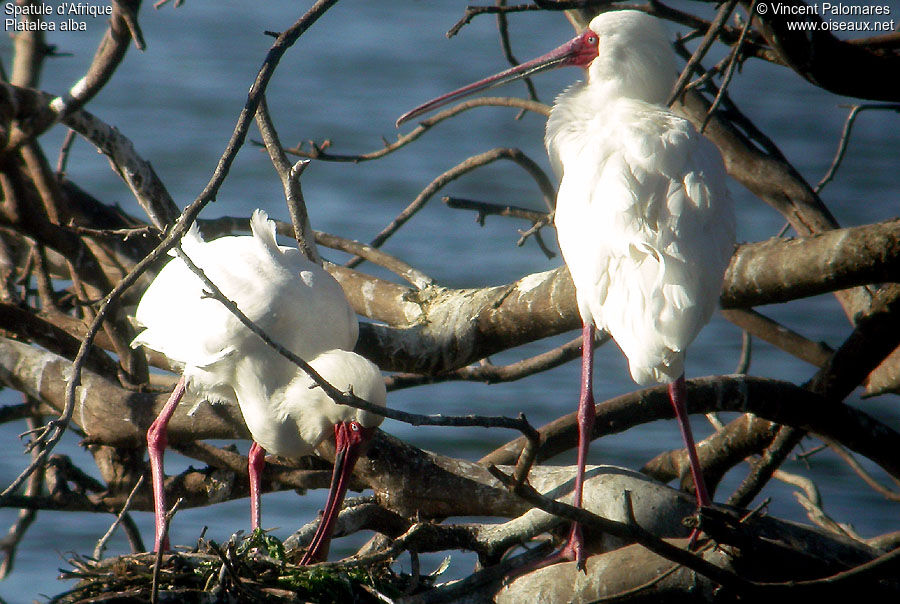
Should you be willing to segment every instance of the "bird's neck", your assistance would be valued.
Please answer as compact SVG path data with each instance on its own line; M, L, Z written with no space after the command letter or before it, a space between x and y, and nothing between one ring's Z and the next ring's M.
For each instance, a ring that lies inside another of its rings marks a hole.
M621 111L620 106L624 100L609 89L597 89L584 82L578 82L561 93L556 99L547 122L545 140L551 158L568 142L576 141L590 133L590 137L599 142L607 128L597 127L606 124L611 125L615 122L614 117Z
M621 111L623 105L632 105L655 106L665 111L665 102L675 80L670 78L661 78L650 81L645 80L637 81L633 78L601 78L594 74L588 73L589 79L575 84L558 96L554 109L561 106L586 118L611 114Z
M254 413L264 416L274 413L281 413L285 402L285 391L291 386L298 369L289 361L281 357L278 353L265 351L267 354L248 355L236 362L233 387L242 408L252 409Z

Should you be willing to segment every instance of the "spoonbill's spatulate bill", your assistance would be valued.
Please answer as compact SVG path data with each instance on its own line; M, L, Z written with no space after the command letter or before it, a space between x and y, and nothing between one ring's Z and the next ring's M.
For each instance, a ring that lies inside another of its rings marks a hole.
M304 371L279 354L248 329L218 301L206 295L203 283L180 258L174 258L163 268L142 297L135 318L145 329L132 342L160 352L184 370L181 379L148 434L156 516L155 550L169 548L162 536L165 502L163 480L163 452L167 443L166 427L186 388L213 402L237 403L254 440L249 457L252 528L260 526L260 477L266 451L288 457L306 456L334 432L337 448L334 476L324 515L304 564L327 556L328 541L356 459L382 417L335 403L320 388L316 387ZM182 240L182 249L217 287L272 338L309 363L327 381L342 391L351 390L360 398L384 406L386 395L382 376L375 365L351 351L357 340L358 322L338 283L321 267L305 258L297 249L276 245L275 226L263 211L256 210L251 220L252 236L228 236L205 243L195 225Z
M685 350L709 319L716 306L725 269L733 250L735 222L723 164L717 149L686 120L673 114L663 105L676 80L675 58L665 30L659 20L637 11L625 10L605 13L593 19L585 32L545 55L435 99L401 116L398 124L474 92L557 66L575 66L585 69L585 79L558 95L547 124L545 142L552 165L560 179L555 219L560 248L575 284L578 307L583 321L582 391L578 408L579 442L574 504L581 506L584 467L595 415L591 384L594 326L607 329L626 356L633 379L639 384L666 383L688 452L699 506L710 505L687 418L684 373ZM584 563L583 540L577 524L558 557Z

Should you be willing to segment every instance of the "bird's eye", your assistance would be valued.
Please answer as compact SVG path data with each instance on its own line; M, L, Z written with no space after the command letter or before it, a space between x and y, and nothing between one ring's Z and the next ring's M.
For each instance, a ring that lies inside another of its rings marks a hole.
M595 35L588 35L587 40L588 44L592 45L596 45L598 42L598 37Z
M360 431L361 427L359 423L355 421L351 422L350 423L350 429L355 432L356 432Z

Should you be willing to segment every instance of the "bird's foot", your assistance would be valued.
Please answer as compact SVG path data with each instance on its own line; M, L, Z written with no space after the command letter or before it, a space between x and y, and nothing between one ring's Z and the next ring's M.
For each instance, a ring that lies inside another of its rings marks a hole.
M585 572L585 546L580 523L573 523L571 531L566 543L554 556L560 558L555 561L575 561L577 570Z
M300 562L300 566L305 566L325 561L327 557L327 548L323 556L322 552L315 551L308 549L304 554Z
M527 574L548 566L562 562L568 562L575 561L577 570L585 572L585 546L580 524L574 522L568 538L564 546L545 558L516 568L506 575L504 583L510 583L520 576Z
M690 551L695 552L701 548L699 543L701 535L704 535L702 528L700 525L701 519L701 512L703 507L708 507L709 504L704 505L700 504L697 508L695 515L689 519L691 524L694 524L689 537L687 549Z

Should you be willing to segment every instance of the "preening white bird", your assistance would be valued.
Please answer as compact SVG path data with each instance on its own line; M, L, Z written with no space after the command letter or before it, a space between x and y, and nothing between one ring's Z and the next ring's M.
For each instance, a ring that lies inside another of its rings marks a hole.
M547 54L428 102L399 118L398 124L466 95L551 68L571 65L585 69L586 80L576 83L557 97L546 126L545 143L553 167L560 179L555 218L560 249L574 281L578 308L583 321L582 391L578 408L579 430L578 465L574 501L580 507L584 467L594 420L592 381L594 326L608 330L627 358L633 379L639 384L666 383L687 450L699 505L710 505L687 416L684 374L685 351L714 312L735 239L735 221L722 160L716 147L698 133L691 123L669 111L664 105L677 77L675 59L665 28L657 19L630 9L595 16L585 32ZM559 557L583 562L583 540L576 524Z
M175 257L160 272L139 301L135 318L145 329L132 342L163 354L184 370L178 384L147 435L153 482L156 523L155 550L169 548L162 535L165 508L163 454L167 443L166 428L186 388L211 402L238 403L254 441L249 456L252 528L260 527L260 478L267 452L292 458L310 454L334 431L337 449L333 478L324 515L303 563L325 558L334 520L341 505L355 461L383 417L333 402L301 369L274 350L219 302L208 296L204 284L181 258ZM330 384L375 404L385 405L385 385L377 366L352 351L358 335L358 321L337 281L321 267L304 257L297 249L276 244L274 224L262 210L255 210L250 222L252 236L229 236L205 242L195 224L180 242L185 255L252 321L274 340L307 362Z

